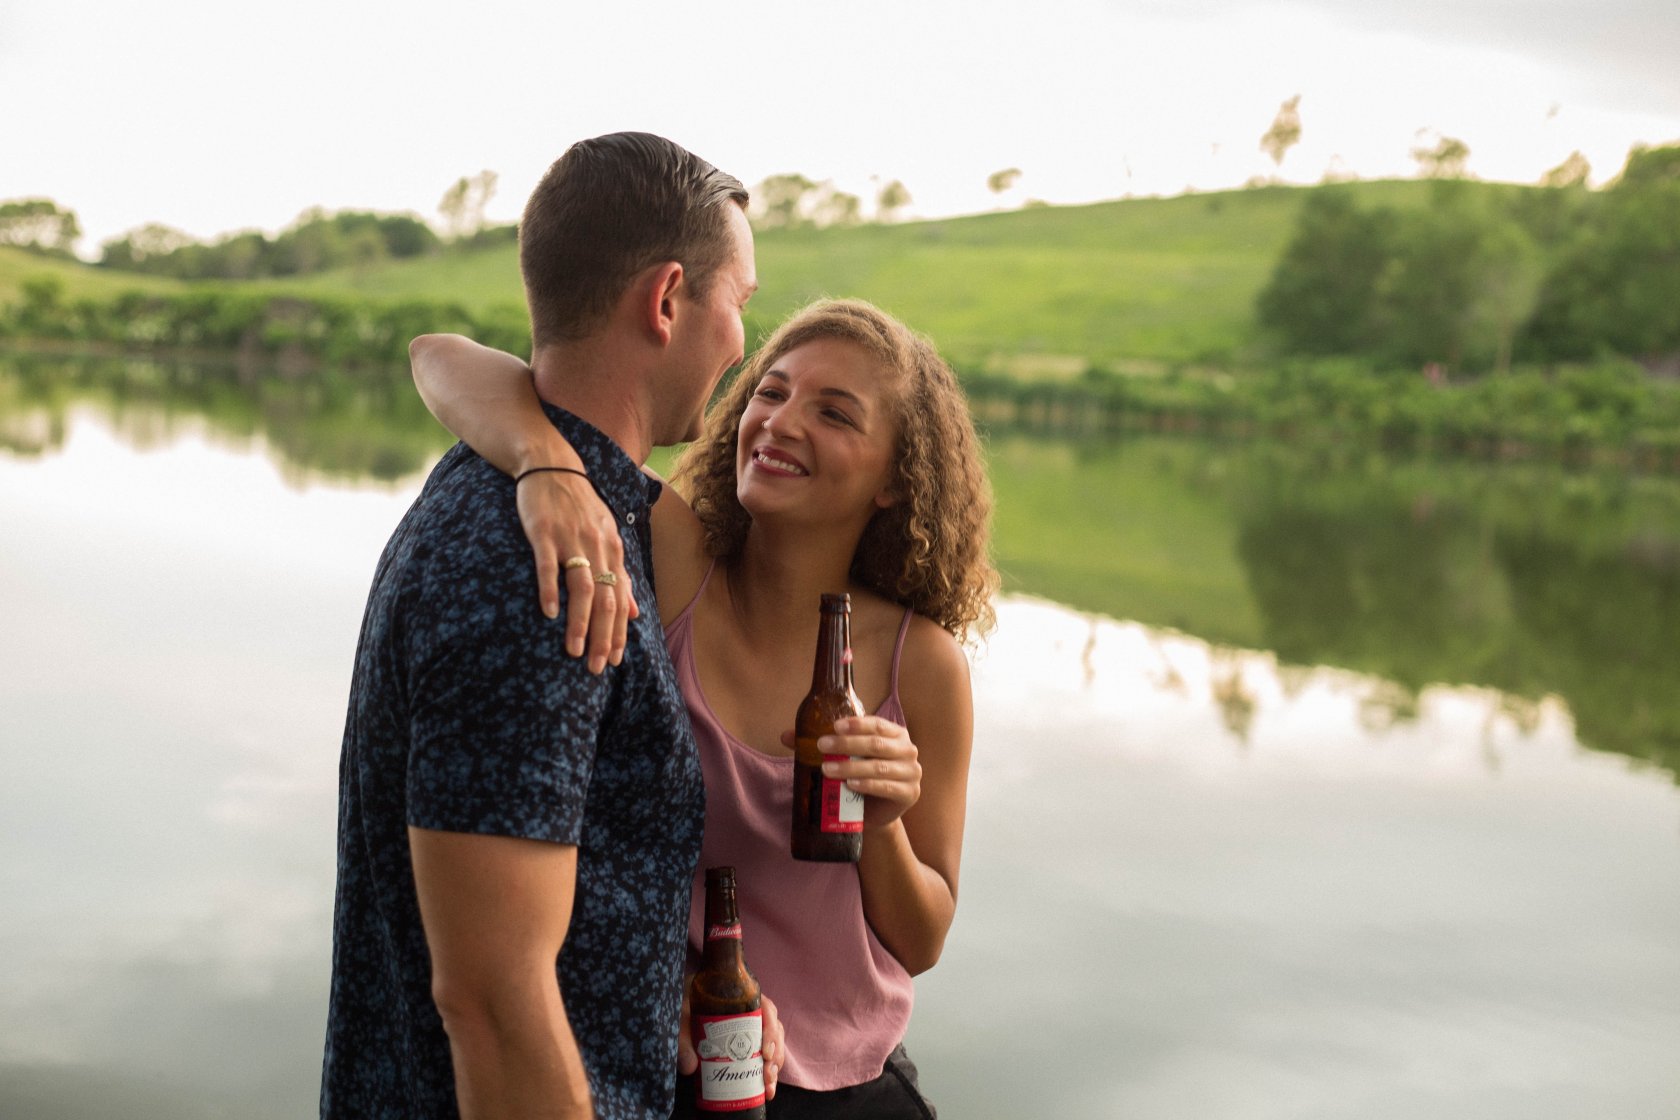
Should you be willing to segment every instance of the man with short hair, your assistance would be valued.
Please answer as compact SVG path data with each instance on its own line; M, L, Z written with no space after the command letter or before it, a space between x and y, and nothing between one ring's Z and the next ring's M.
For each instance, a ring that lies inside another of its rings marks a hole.
M690 886L700 843L703 797L698 759L655 611L630 621L621 660L607 667L567 655L582 645L530 595L530 553L516 511L517 484L460 444L443 456L380 558L363 621L343 742L332 987L321 1097L322 1117L666 1118L672 1103ZM741 183L662 138L626 132L575 144L555 163L531 197L521 223L521 263L532 320L535 385L549 418L573 445L624 541L621 571L606 554L568 567L566 590L611 613L620 581L652 588L647 516L659 488L638 469L651 447L694 437L706 399L743 350L741 310L757 283Z

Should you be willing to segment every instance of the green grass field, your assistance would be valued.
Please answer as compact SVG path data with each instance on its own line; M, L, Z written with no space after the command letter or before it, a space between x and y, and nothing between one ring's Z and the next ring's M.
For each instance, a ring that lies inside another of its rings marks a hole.
M103 300L129 290L162 291L178 290L181 286L178 282L164 278L99 269L74 261L44 256L8 246L0 246L0 306L20 298L23 283L30 278L45 276L54 277L62 281L66 298Z
M1180 363L1239 364L1254 344L1253 303L1292 231L1294 214L1311 188L1277 187L1075 206L1043 207L927 222L762 232L757 237L761 290L749 313L754 332L765 332L792 310L820 296L870 299L929 335L953 361L1022 376L1068 376L1093 362L1143 372ZM358 295L372 299L453 301L472 311L523 304L514 247L502 247L325 273L298 280L251 282L262 289L320 296ZM112 272L0 249L0 304L15 297L23 276L45 271L64 277L67 297L100 297L128 288L166 289L170 281ZM1418 180L1350 184L1365 205L1426 205L1430 184ZM1476 189L1510 189L1491 184L1471 184Z

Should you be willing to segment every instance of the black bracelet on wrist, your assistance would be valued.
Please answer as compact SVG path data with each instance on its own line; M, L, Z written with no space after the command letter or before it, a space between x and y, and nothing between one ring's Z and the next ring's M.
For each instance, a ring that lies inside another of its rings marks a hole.
M514 480L516 486L527 477L534 474L546 472L575 474L590 482L589 477L585 471L575 468L560 466L538 466L526 470L518 474Z

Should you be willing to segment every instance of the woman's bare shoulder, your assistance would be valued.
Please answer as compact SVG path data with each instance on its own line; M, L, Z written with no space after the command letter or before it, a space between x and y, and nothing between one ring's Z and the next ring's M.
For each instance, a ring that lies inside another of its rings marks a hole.
M900 660L898 678L898 696L908 724L920 742L931 737L927 733L935 727L953 733L965 744L971 728L973 702L969 660L966 652L956 638L932 620L919 614L911 618Z
M703 526L685 499L669 482L665 482L651 513L650 528L655 572L658 588L658 606L662 623L668 626L696 596L711 562L706 552Z
M970 668L967 652L953 635L931 619L918 614L912 616L905 638L900 668L900 685L901 697L913 694L934 693L960 688L964 698L968 695Z

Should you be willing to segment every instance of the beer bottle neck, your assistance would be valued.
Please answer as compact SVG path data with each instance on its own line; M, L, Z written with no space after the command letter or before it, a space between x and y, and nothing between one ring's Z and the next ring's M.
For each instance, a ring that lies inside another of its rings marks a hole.
M850 611L824 609L821 615L816 659L814 663L812 691L847 691L853 688L853 677L850 635Z
M706 926L703 954L705 970L739 966L743 958L741 929L733 880L721 883L708 883L706 902Z

